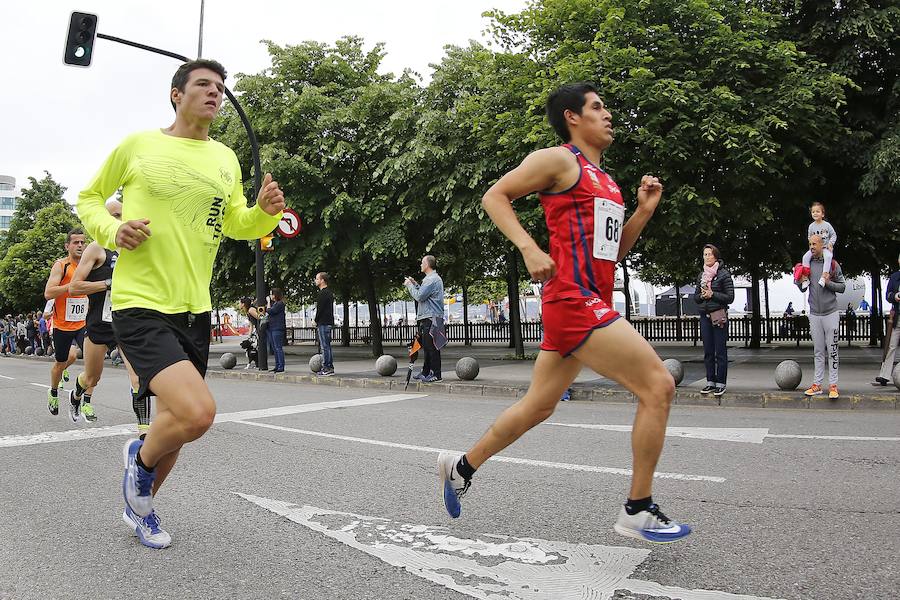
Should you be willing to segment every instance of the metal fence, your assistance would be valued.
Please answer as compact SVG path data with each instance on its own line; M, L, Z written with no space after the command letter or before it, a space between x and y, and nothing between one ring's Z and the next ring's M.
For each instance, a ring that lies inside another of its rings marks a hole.
M631 321L632 326L649 342L691 342L696 346L700 341L699 316L670 317L634 317ZM510 341L510 323L452 323L445 326L449 343L465 343L468 328L468 343L482 343L505 344ZM802 342L811 340L808 316L761 318L761 340L766 343L777 342L794 342L798 345ZM851 317L840 315L839 338L848 343L870 341L871 317L867 315ZM382 327L382 340L385 345L404 345L412 339L417 329L415 325L389 325ZM747 346L751 339L751 316L729 317L729 341L743 341ZM287 332L287 344L316 343L316 329L312 327L290 327ZM542 324L538 322L522 322L521 327L523 342L540 342L542 338ZM372 340L369 326L349 327L350 343L369 344ZM332 343L343 344L343 328L335 327L332 331ZM887 316L880 330L885 332Z

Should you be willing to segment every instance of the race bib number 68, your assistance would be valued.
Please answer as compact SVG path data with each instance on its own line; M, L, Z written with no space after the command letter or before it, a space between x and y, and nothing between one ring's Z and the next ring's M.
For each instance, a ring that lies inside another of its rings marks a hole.
M594 237L593 256L597 259L607 260L615 262L618 258L618 253L625 213L624 206L609 199L594 197Z

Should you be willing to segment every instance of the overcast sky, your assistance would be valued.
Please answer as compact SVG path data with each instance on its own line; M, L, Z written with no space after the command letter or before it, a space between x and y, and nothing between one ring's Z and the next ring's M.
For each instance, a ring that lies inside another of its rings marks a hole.
M92 66L86 69L63 65L62 55L70 13L75 10L99 15L99 32L193 57L197 55L200 0L72 0L41 0L34 2L4 2L2 68L0 174L15 176L18 189L27 185L27 176L41 177L45 169L69 189L65 197L73 204L78 193L121 139L131 132L169 125L174 118L168 99L170 80L179 63L173 59L99 39L95 44ZM370 47L379 42L386 43L385 70L398 73L408 67L429 78L429 64L440 61L446 44L465 45L471 39L487 41L483 33L488 22L480 13L495 8L514 13L525 6L525 0L463 0L456 2L428 0L391 0L387 2L340 0L330 2L254 0L206 0L202 56L222 61L230 75L226 83L233 88L235 73L255 73L269 66L268 54L259 40L270 39L282 45L312 40L330 43L345 35L361 35Z
M0 174L15 176L18 189L27 185L27 176L42 177L44 169L68 189L66 197L71 204L111 150L130 132L169 125L174 120L168 96L171 77L178 65L176 60L102 40L96 40L92 66L86 69L63 65L62 54L71 10L98 14L100 32L194 57L197 51L200 0L78 0L77 4L55 0L40 0L33 2L4 2L3 15L2 93L0 97L2 128L0 135ZM516 13L526 5L526 0L392 0L385 2L338 0L330 2L257 0L206 0L202 56L222 61L229 73L255 73L269 66L268 54L258 41L268 38L282 45L314 40L330 43L345 35L361 35L370 47L380 41L386 44L385 70L397 73L408 67L429 78L431 63L440 62L446 44L465 45L471 39L487 41L484 31L489 22L480 13L493 8ZM770 285L772 310L780 310L791 300L802 308L802 296L787 280ZM733 307L742 309L745 295L740 292ZM233 88L233 76L226 83Z

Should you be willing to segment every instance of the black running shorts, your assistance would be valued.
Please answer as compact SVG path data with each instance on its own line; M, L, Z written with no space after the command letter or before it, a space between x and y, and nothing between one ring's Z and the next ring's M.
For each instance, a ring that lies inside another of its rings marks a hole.
M132 308L113 311L113 327L117 341L139 379L138 398L150 396L149 382L163 370L178 362L189 360L204 378L208 362L211 324L210 313L194 314L187 313L167 314L148 309Z
M83 342L85 329L83 327L74 331L65 331L54 328L52 336L55 353L55 360L59 363L64 363L68 361L71 346L74 341L83 351Z
M96 323L88 323L85 329L85 335L94 345L104 345L108 347L116 347L116 342L115 335L111 324L103 321Z

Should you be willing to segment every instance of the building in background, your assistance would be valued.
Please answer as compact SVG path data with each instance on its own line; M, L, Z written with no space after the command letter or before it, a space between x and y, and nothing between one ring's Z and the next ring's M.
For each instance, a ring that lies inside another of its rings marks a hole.
M16 191L15 178L8 176L0 175L0 231L8 231L16 206Z

